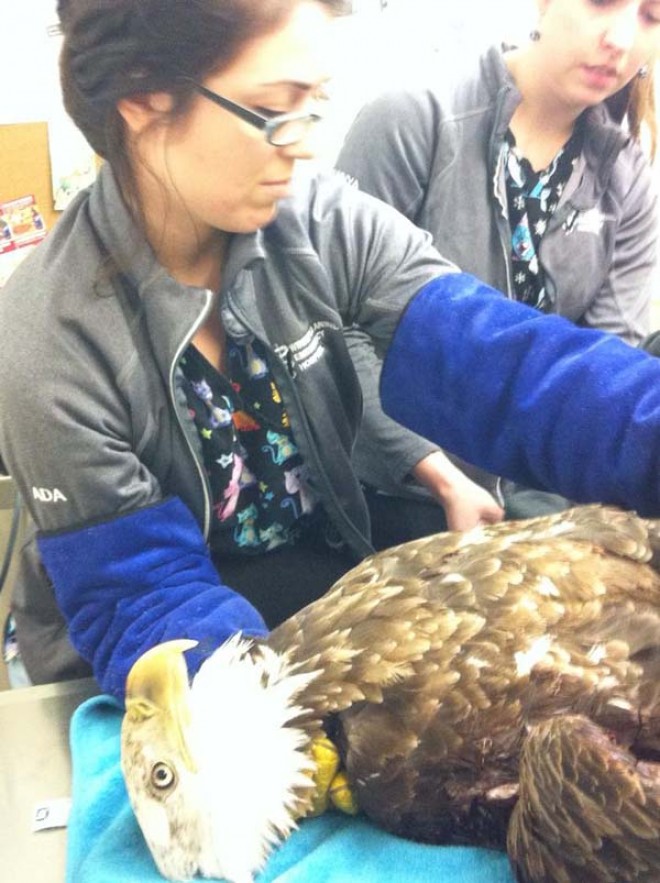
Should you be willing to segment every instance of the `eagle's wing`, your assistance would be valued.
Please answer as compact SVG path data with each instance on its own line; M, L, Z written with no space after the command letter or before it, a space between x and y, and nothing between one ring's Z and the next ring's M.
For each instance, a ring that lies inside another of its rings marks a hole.
M343 710L361 701L381 702L383 689L420 674L419 665L439 653L450 659L490 621L510 633L526 628L524 617L541 633L564 614L563 593L585 591L581 603L603 590L602 567L621 571L613 581L612 598L638 581L637 568L652 557L646 524L633 514L599 506L586 506L545 517L484 527L465 533L443 533L411 542L372 555L340 579L330 591L275 629L266 643L276 651L288 654L299 671L319 671L304 700L322 716ZM517 600L525 593L536 592L534 610L522 611ZM645 568L645 591L653 580L651 568ZM556 582L561 588L545 591L543 580ZM576 551L566 560L568 546ZM444 677L456 677L449 670Z
M445 617L434 616L428 604L428 578L424 571L431 561L447 559L461 543L461 534L439 535L393 548L370 557L342 577L328 593L293 616L273 631L266 642L272 649L289 656L298 671L319 673L305 692L305 706L316 711L320 717L343 710L361 701L381 702L383 689L392 684L402 682L414 674L413 664L420 662L433 646L456 639L465 640L482 626L484 617L462 610L460 617L448 611Z
M653 883L660 879L660 765L638 761L634 756L616 745L601 728L582 716L562 716L547 721L533 728L528 736L521 756L519 800L511 818L508 837L508 851L519 881L551 880L555 883L619 883L623 881Z

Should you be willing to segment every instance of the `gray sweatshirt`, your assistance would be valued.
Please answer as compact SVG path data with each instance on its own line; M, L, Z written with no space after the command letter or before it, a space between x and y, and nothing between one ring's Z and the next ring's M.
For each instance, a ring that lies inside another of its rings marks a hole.
M500 49L492 47L470 73L453 83L383 95L363 109L350 130L337 162L338 168L355 179L361 189L391 204L422 228L430 231L440 252L464 270L512 296L511 235L506 214L506 193L502 159L504 136L521 96L505 64ZM648 332L657 236L656 198L649 165L638 145L609 116L605 107L600 105L586 111L584 148L543 236L539 253L554 311L579 324L608 331L636 346Z

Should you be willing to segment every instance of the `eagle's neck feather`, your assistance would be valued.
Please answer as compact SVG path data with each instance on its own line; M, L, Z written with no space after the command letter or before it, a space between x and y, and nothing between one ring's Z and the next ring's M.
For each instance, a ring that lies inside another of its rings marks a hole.
M191 703L193 726L191 741L200 768L205 801L209 808L210 834L216 855L212 874L242 881L252 879L249 875L263 866L272 846L297 827L292 815L298 800L298 789L308 788L313 765L307 754L308 738L304 731L288 724L301 712L297 697L314 675L294 675L284 657L262 646L253 652L252 642L236 637L221 647L204 664L192 684Z

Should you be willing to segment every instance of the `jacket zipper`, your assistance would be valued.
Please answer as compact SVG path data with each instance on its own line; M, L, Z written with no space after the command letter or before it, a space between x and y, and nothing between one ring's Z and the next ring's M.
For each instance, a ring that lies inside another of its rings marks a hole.
M500 243L502 251L505 268L507 289L506 294L509 299L513 299L513 284L511 256L509 252L509 243L508 238L509 234L508 219L502 214L497 214L496 219Z
M320 476L325 486L325 492L324 499L330 503L335 516L331 519L343 537L348 543L351 549L363 556L373 554L374 550L372 546L360 532L338 502L332 486L325 475L316 446L312 443L306 415L297 389L293 381L292 373L288 366L286 361L267 346L269 352L283 369L282 375L286 377L286 383L307 441L308 450L313 458L316 469L316 474Z
M207 317L213 296L211 291L207 289L205 293L207 298L206 304L196 321L182 340L180 345L176 352L170 368L168 381L169 387L169 392L177 422L183 435L199 476L204 502L204 512L203 533L205 541L209 541L210 529L211 495L206 474L179 415L174 388L174 381L175 371L183 352L187 348L195 334Z
M491 137L489 151L490 162L493 172L491 181L493 194L496 224L505 267L507 289L506 294L509 299L513 298L513 289L512 267L510 251L508 211L506 193L501 192L498 179L502 161L502 144L495 141L495 133L501 129L500 122L503 112L503 107L507 93L511 90L507 87L499 95L495 119L491 131Z

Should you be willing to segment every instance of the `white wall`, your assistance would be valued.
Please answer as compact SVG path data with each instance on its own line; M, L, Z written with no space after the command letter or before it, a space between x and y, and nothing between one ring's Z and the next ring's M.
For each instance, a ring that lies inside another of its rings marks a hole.
M341 61L338 67L335 88L339 106L335 112L334 125L326 155L333 157L346 127L363 102L378 92L404 82L423 81L426 76L439 77L444 68L451 70L471 55L476 55L484 46L503 40L515 41L525 37L534 23L534 0L461 0L455 3L448 0L354 0L355 14L340 23L343 31Z
M50 35L48 28L57 23L55 0L0 0L0 34L2 38L2 88L0 92L0 124L46 121L53 116L53 109L60 106L57 58L61 37Z

